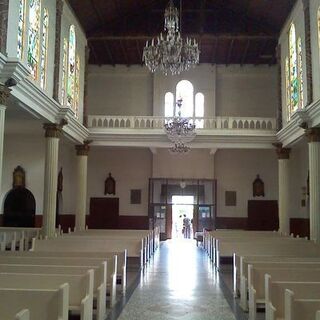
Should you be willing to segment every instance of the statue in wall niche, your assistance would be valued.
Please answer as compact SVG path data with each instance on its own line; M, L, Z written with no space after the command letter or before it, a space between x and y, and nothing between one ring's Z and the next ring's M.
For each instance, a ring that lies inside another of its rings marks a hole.
M109 175L107 179L105 181L105 189L104 193L105 195L110 194L111 194L115 195L116 193L116 184L115 180L112 176L110 172Z
M258 197L262 196L263 197L265 196L264 189L264 183L261 179L259 175L259 173L253 183L253 197Z
M13 174L13 189L18 188L25 188L25 170L20 166L18 166L14 169Z

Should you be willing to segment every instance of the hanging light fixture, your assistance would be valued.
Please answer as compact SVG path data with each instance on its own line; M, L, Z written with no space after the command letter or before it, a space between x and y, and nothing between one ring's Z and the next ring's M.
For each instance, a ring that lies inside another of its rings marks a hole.
M184 71L188 70L192 67L199 63L199 59L200 51L198 47L198 44L195 39L186 38L186 40L182 39L179 29L179 14L177 9L174 5L173 0L170 0L164 15L165 20L164 27L164 34L160 33L157 39L152 39L150 43L147 40L143 53L142 59L151 72L155 72L159 70L166 75L170 73L173 75L179 74Z
M176 104L178 109L177 112L178 116L174 116L174 117L166 121L164 128L168 138L174 143L174 147L170 148L170 152L175 153L186 153L190 151L190 148L185 144L191 141L195 138L196 134L195 128L196 128L195 124L188 118L181 117L182 98L178 99Z

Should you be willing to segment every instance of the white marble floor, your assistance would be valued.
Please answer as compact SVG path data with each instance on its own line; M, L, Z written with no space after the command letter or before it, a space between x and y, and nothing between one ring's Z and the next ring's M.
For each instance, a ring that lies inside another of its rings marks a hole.
M236 319L227 302L222 292L219 281L219 277L212 267L206 256L201 249L197 248L194 241L181 239L164 242L142 275L140 283L133 293L130 299L119 316L118 320L181 320L234 320Z

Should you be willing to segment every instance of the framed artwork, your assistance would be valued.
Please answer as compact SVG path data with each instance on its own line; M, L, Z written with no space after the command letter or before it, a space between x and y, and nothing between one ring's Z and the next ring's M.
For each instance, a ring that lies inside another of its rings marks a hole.
M21 166L17 166L14 170L13 175L13 188L17 188L20 187L25 188L25 171Z
M236 191L226 191L225 194L225 206L236 206L237 204L237 202Z
M141 189L132 189L131 192L130 198L131 202L129 203L134 204L141 204Z
M261 179L259 175L257 175L257 176L253 183L253 197L260 197L260 196L264 197L265 196L264 187L264 183Z

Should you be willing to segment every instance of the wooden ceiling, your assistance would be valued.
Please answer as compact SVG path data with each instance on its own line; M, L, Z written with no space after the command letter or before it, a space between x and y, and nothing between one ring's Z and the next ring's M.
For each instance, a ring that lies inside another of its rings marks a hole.
M182 21L182 37L193 36L198 40L201 52L200 63L224 64L276 64L275 50L280 30L292 8L296 0L174 0L175 4L179 9L181 3ZM141 64L143 48L146 41L158 35L163 30L164 18L164 10L169 1L163 0L69 0L70 4L87 34L90 53L89 63L98 65L107 64L111 65L120 64L128 65Z

